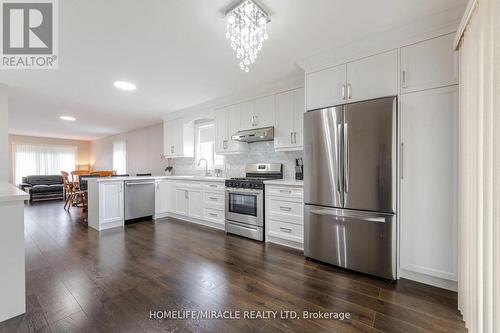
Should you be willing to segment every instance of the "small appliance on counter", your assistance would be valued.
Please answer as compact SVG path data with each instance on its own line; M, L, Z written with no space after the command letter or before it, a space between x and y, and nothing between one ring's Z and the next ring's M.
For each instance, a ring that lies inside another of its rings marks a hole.
M295 172L295 179L298 180L303 180L303 160L302 158L298 158L296 159Z
M270 179L283 179L283 168L282 164L246 164L246 177L242 178L232 178L225 181L226 193L226 200L225 211L226 215L225 228L226 233L230 233L260 241L264 240L265 221L264 206L264 181Z

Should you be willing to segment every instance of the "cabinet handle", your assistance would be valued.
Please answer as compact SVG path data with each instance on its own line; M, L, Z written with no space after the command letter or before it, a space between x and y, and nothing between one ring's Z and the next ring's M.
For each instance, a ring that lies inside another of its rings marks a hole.
M208 199L217 201L219 199L215 197L211 197Z
M353 98L351 96L351 89L352 91L351 86L351 84L349 84L351 83L347 84L347 95L348 99L349 99Z
M255 118L255 125L253 126L257 126L258 124L258 116L254 116Z
M402 73L402 87L405 88L406 88L406 80L407 74L406 70L403 70Z
M280 227L280 229L279 227L280 231L287 232L287 233L291 233L292 231L292 229L288 228Z
M285 211L290 211L293 209L290 207L280 206L280 210Z
M218 186L216 185L211 184L211 185L208 186L214 188Z
M290 144L293 144L293 132L290 132Z
M217 217L219 215L215 213L209 213L210 217L211 216Z
M341 93L342 95L342 99L345 100L346 98L346 94L344 93L346 93L345 89L346 91L346 86L344 85L342 85Z
M292 143L297 144L297 132L293 132L294 136L294 142Z
M228 143L227 145L228 141L226 140L224 140L223 143L223 149L227 149L228 147Z
M404 177L404 142L401 143L400 156L400 162L401 178L403 181Z
M289 194L291 194L291 191L289 190L280 190L280 193Z
M173 155L174 151L174 146L171 146L171 152Z
M189 199L188 191L186 189L185 192L185 199Z

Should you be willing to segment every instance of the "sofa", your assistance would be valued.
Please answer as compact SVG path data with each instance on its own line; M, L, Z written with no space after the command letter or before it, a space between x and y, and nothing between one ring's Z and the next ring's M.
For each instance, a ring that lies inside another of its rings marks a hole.
M59 200L64 199L64 184L63 177L59 175L41 175L37 176L28 176L22 178L22 184L20 184L20 188L25 192L29 193L30 197L30 201L51 200Z

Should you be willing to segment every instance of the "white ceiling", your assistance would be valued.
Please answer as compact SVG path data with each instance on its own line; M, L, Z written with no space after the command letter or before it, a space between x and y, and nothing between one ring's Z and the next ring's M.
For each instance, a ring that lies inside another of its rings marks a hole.
M0 71L0 82L10 85L9 117L9 129L11 133L82 139L93 139L159 122L161 115L257 86L292 77L301 73L297 61L328 50L457 6L465 6L465 0L262 0L263 5L271 12L272 21L268 27L269 37L250 73L242 72L225 37L225 21L221 13L231 0L149 0L145 1L127 0L60 0L60 35L59 70ZM139 88L133 92L119 91L112 86L113 80L130 80ZM77 122L67 123L57 119L62 114L76 116Z

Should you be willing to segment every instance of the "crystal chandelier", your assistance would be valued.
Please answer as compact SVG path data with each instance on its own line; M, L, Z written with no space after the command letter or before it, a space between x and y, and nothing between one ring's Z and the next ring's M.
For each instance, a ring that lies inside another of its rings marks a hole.
M236 55L240 62L240 69L248 73L250 64L254 63L258 53L261 49L264 41L268 39L266 24L270 22L269 15L256 3L252 0L242 0L226 13L227 21L227 29L226 38L230 40L231 47L236 51Z

